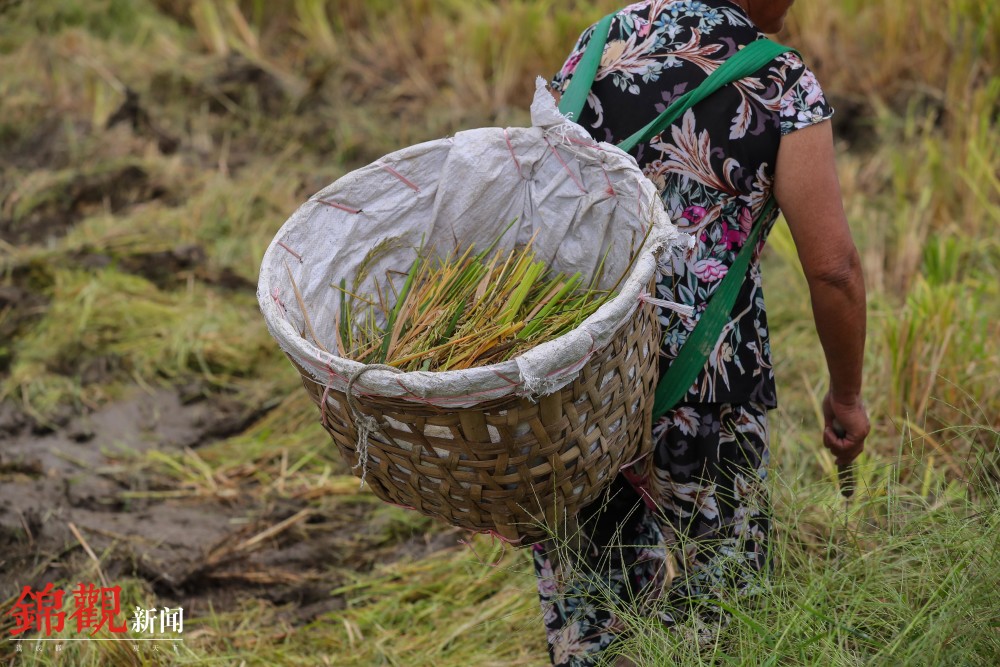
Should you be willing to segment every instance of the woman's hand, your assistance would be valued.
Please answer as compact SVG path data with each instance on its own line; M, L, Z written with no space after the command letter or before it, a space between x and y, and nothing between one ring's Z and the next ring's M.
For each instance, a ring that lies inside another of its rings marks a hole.
M852 400L838 400L828 391L822 402L825 424L823 435L823 445L832 452L839 466L852 462L863 450L865 440L870 431L870 422L862 400L858 397Z

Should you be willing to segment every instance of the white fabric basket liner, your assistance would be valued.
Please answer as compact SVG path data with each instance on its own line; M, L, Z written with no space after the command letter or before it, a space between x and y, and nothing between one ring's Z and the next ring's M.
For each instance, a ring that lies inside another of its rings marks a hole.
M445 408L463 408L510 396L534 397L551 393L569 384L590 358L607 344L644 298L661 254L690 245L690 238L671 223L653 184L645 178L632 157L608 143L595 143L584 129L560 114L540 78L531 110L532 128L480 128L403 149L346 175L313 196L284 223L264 254L258 285L258 298L268 329L284 351L323 386L346 393L348 382L366 365L336 355L335 330L342 278L350 289L359 266L377 243L392 237L394 249L377 255L357 291L374 295L374 280L385 281L387 269L406 274L421 246L446 253L458 246L487 247L509 227L497 247L503 250L532 239L537 258L567 275L578 271L588 281L606 254L601 288L611 288L628 266L635 246L643 244L617 294L571 332L529 350L509 361L465 370L396 373L371 368L354 382L352 393L398 398ZM295 293L297 285L313 330L328 353L313 341ZM396 290L406 277L399 274Z

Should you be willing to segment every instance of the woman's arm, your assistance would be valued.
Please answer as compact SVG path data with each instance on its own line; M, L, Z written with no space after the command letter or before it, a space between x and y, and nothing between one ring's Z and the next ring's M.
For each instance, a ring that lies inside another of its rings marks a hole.
M866 332L866 296L859 255L852 239L843 206L836 169L831 123L825 121L792 132L781 138L775 172L775 196L791 231L809 287L815 323L825 355L830 377L830 389L823 401L825 420L824 443L834 454L838 463L848 463L861 452L870 429L867 413L861 398L863 356ZM839 437L834 426L835 420L845 433L844 437Z

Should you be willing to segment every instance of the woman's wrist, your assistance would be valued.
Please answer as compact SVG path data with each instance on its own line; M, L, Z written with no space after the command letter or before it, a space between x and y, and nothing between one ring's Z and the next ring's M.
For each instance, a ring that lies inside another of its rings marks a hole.
M839 406L848 407L852 407L863 403L860 389L847 391L839 390L835 388L831 388L829 393L831 401Z

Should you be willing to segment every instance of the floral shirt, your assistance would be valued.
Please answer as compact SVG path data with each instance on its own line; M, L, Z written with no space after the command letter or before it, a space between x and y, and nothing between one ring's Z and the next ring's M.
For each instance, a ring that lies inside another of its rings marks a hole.
M655 184L674 223L695 236L698 242L685 256L674 257L658 286L658 296L694 307L694 316L685 317L661 308L660 319L664 327L661 370L665 370L680 349L747 238L752 222L771 194L778 146L783 135L829 118L833 114L815 78L797 55L788 53L776 58L753 75L723 88L687 112L672 127L632 151L647 177ZM763 36L740 7L726 0L649 0L628 6L616 14L592 90L578 121L598 140L616 143L633 134L666 108L672 100L694 88L740 47ZM759 263L761 248L776 218L777 211L765 223L748 274L728 324L702 372L684 400L691 402L738 403L753 401L773 408L776 404L775 385ZM594 30L586 29L552 86L564 92Z

